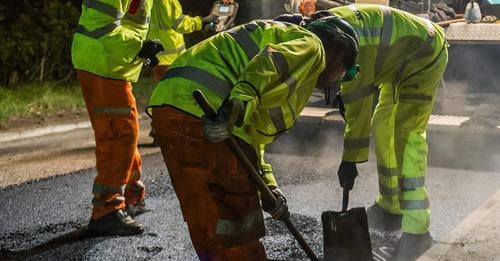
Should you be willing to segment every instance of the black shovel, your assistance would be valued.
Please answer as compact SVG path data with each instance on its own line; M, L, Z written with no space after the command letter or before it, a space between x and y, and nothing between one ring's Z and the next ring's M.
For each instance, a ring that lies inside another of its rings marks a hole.
M347 210L349 198L349 190L343 189L343 196L342 211L338 212L334 211L324 211L321 216L323 228L324 250L324 261L336 260L347 261L369 261L373 260L366 212L364 207L354 208Z

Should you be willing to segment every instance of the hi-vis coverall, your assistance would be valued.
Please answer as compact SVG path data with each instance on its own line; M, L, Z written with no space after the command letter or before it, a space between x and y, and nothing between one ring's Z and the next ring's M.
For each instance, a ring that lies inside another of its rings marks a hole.
M94 132L96 144L96 162L97 174L92 191L94 193L92 219L98 219L109 213L122 208L127 204L136 204L144 198L144 186L140 180L141 170L141 158L137 149L138 137L138 117L131 82L137 80L142 66L142 59L135 59L147 34L153 0L123 0L119 1L103 0L84 0L82 6L82 12L72 46L72 60L78 76Z
M272 142L276 137L292 128L313 90L319 75L325 68L324 50L320 40L312 33L298 26L270 21L257 20L218 34L190 48L172 64L152 94L149 105L152 110L153 125L157 132L166 164L182 209L184 219L188 225L193 244L201 260L266 260L265 252L259 240L265 233L261 208L255 186L249 180L247 171L224 142L214 143L205 138L200 118L204 113L192 97L192 92L198 88L204 93L211 106L216 110L228 98L236 98L247 103L242 126L233 128L233 132L251 160L260 171L267 185L277 187L271 166L263 161L264 145Z
M159 53L157 57L159 60L159 65L153 68L155 79L160 80L169 65L186 49L183 34L191 33L202 29L202 21L200 16L192 17L183 14L182 7L178 0L154 0L154 5L159 5L161 8L153 8L151 16L151 20L150 29L148 35L148 39L160 39L165 51Z
M346 110L346 121L343 160L350 162L364 162L368 160L369 135L373 129L379 178L379 196L375 202L392 214L403 214L402 229L405 233L422 234L428 232L430 218L429 199L424 184L426 172L428 147L426 141L426 128L435 99L435 95L447 63L447 48L443 29L427 20L403 11L384 6L355 4L347 6L331 9L333 13L342 17L355 28L358 34L360 47L358 58L361 72L357 79L341 86L341 94ZM374 94L379 89L378 103L373 114Z

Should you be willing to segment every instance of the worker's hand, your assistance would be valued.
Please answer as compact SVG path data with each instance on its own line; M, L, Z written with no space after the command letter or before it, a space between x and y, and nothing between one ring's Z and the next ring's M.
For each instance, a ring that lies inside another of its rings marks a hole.
M290 215L288 208L287 201L285 196L283 192L278 188L274 188L270 190L276 199L275 203L271 202L266 202L270 200L263 200L262 205L262 209L271 215L272 218L276 220L282 220L288 218Z
M215 143L219 142L227 138L231 135L231 131L234 125L240 126L242 121L242 117L244 112L245 107L243 102L237 99L233 99L229 100L226 100L219 109L217 116L214 121L205 116L202 117L204 133L207 138L211 141Z
M350 190L353 188L354 183L355 179L358 174L357 168L356 167L356 163L350 162L342 161L339 167L338 171L338 175L340 186L345 189Z
M201 17L201 20L204 25L210 23L217 23L218 21L218 17L214 15L209 15L207 16Z
M156 40L146 40L143 44L142 48L141 49L137 55L139 57L145 59L144 64L147 67L152 67L156 66L159 62L159 61L156 56L156 54L162 51L164 51L164 48L160 41L155 39Z

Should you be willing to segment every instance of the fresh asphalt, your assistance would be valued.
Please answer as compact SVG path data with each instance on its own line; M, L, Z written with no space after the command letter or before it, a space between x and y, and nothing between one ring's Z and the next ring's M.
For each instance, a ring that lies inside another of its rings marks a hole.
M127 237L88 237L84 234L78 234L79 228L88 222L91 206L91 195L90 191L95 173L94 167L53 177L0 188L0 260L196 260L169 177L160 153L152 153L143 158L144 181L147 187L147 207L153 210L137 218L147 226L144 235ZM321 124L299 123L291 133L280 138L267 155L268 161L273 164L276 177L287 197L294 222L318 255L322 256L322 234L320 216L324 210L340 210L341 192L335 175L340 158L342 136L339 125L331 124ZM496 161L499 155L498 137L434 132L428 134L430 146L429 167L426 182L431 197L432 211L431 231L436 241L440 241L471 212L500 189L500 173ZM306 260L305 256L283 226L267 218L267 236L262 240L270 258L282 260ZM369 162L358 166L360 174L351 195L350 207L370 206L377 194L376 164L372 156ZM374 258L384 260L383 251ZM374 240L378 239L376 231L371 231Z

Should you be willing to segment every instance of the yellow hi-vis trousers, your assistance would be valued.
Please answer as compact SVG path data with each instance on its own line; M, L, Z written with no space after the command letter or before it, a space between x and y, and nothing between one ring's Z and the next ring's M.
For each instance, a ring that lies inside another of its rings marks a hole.
M407 66L404 73L395 78L401 81L394 83L381 85L378 105L375 110L372 120L372 129L374 138L377 161L377 169L379 177L379 194L376 203L390 213L403 215L402 226L402 231L407 233L420 234L428 232L430 221L430 205L427 191L425 187L425 179L427 163L428 146L426 142L426 127L434 104L436 92L447 64L447 50L445 46L433 60L424 67Z

